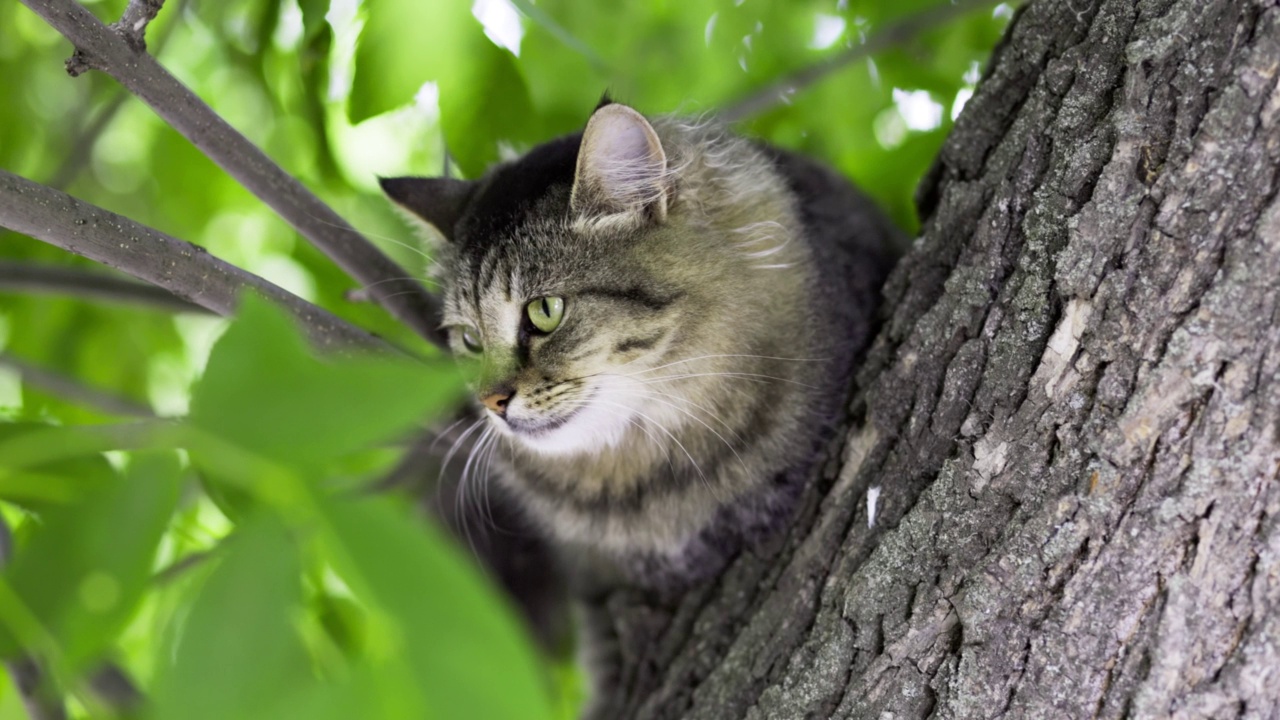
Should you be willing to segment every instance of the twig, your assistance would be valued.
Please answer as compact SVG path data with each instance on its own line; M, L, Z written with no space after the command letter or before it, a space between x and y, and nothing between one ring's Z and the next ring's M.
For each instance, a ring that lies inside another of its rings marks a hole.
M145 52L140 52L74 0L21 0L75 45L76 53L68 63L68 71L75 75L87 68L102 69L150 106L155 112L334 261L363 286L369 287L371 295L402 323L443 348L446 339L438 324L439 302L384 253L357 232L348 223L231 126Z
M48 182L49 186L59 189L66 189L83 169L90 159L93 148L101 134L109 125L128 97L124 92L117 89L116 94L102 106L71 144L71 148L67 152L64 159Z
M222 547L220 540L218 545L208 550L192 552L155 573L152 577L152 582L160 586L169 584L190 570L202 564L213 557L216 552Z
M173 312L208 314L210 310L181 298L162 288L98 272L73 267L0 260L0 291L67 295L105 301L136 304Z
M118 666L112 663L107 663L94 672L89 679L89 686L94 695L109 707L118 716L130 717L143 706L145 697L127 674Z
M612 74L611 67L588 45L579 39L556 21L544 10L529 0L511 0L517 10L531 21L540 26L565 46L578 53L596 70L606 75Z
M47 370L7 353L0 353L0 367L8 367L18 372L24 381L34 386L40 387L53 394L100 410L108 414L138 417L155 417L151 409L127 399L119 397L85 385L76 380Z
M979 8L995 4L1001 0L955 0L950 3L944 3L888 25L860 44L817 63L797 70L734 102L719 113L719 117L726 122L736 122L756 115L782 102L788 102L793 96L832 73L858 60L896 46L927 30L945 23Z
M52 691L45 681L45 674L35 660L28 656L6 661L6 666L31 720L64 720L67 716L65 704L62 698Z
M89 258L166 289L180 297L222 315L232 314L239 294L249 288L293 314L320 348L360 346L385 349L387 345L363 330L257 276L209 255L204 249L29 180L0 169L0 225Z

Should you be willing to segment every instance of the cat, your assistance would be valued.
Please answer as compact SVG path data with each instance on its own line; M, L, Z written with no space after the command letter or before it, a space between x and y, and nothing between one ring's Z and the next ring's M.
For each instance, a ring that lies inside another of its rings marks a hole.
M784 525L815 456L840 416L856 359L872 328L881 284L893 261L897 231L872 203L836 172L794 153L738 137L714 122L645 117L633 108L604 99L581 131L536 147L517 160L498 165L476 180L409 177L381 178L386 196L441 237L435 252L451 351L470 362L477 412L483 416L481 450L493 449L494 478L555 544L612 560L628 582L654 586L687 583L714 573L739 550Z

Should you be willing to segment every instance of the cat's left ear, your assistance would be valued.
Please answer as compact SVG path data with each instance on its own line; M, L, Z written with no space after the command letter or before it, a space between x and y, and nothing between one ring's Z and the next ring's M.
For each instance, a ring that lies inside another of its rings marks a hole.
M396 177L378 179L385 194L400 207L431 226L450 242L454 241L456 227L474 190L475 182L448 178Z
M587 124L579 151L571 200L571 210L578 216L632 216L637 219L647 215L659 221L665 220L671 193L671 187L666 154L655 130L642 115L630 107L616 103L601 105L593 114Z

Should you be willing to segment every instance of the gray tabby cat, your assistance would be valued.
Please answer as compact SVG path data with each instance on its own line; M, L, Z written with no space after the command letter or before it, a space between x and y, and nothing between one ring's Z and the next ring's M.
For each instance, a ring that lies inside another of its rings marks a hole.
M474 386L478 406L499 442L498 479L537 522L558 542L621 560L635 582L663 583L705 576L748 543L784 525L817 450L842 410L853 365L875 315L879 288L890 264L892 227L843 177L799 156L736 137L717 125L662 118L650 121L629 107L605 100L579 134L553 140L471 182L444 178L388 178L381 185L392 200L434 228L446 240L436 253L452 352L478 360Z

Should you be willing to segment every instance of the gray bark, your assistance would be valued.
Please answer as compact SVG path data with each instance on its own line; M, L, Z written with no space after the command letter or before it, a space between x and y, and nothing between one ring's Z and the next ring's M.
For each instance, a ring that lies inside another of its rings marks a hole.
M213 312L208 308L185 300L159 286L136 282L100 271L90 271L68 266L0 260L0 292L65 295L85 298L110 303L120 303L151 307L172 312L205 314ZM6 204L7 200L0 200L0 205ZM0 210L1 215L8 211Z
M623 589L599 601L622 656L617 683L600 699L602 716L614 718L851 718L1280 717L1280 202L1276 199L1280 152L1280 4L1271 0L1045 0L1032 3L1018 15L920 194L925 232L889 282L884 324L859 376L847 427L786 538L741 556L718 577L669 604Z
M153 284L177 297L222 315L233 314L239 294L249 289L291 313L318 347L325 349L361 347L385 350L388 346L371 334L261 278L209 255L203 248L178 239L55 190L0 170L0 228L7 228L96 261ZM31 273L31 283L50 279L48 274Z

